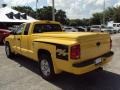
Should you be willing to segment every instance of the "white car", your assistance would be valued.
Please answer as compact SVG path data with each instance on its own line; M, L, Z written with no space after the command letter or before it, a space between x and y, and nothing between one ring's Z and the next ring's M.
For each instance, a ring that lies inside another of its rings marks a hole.
M120 32L120 23L113 23L113 27L119 34Z
M112 21L107 23L109 24L106 26L111 27L112 27L117 31L115 32L120 33L120 23L115 23Z
M75 28L79 31L77 32L87 32L87 29L81 26Z
M78 29L76 29L72 27L65 27L62 29L66 32L78 32Z
M107 27L103 25L95 25L91 26L91 31L94 32L106 32L110 34L117 33L117 32L114 28L110 27Z
M90 31L93 32L101 32L101 25L92 25Z
M114 34L118 32L112 27L105 27L107 28L107 32L111 33L109 34Z

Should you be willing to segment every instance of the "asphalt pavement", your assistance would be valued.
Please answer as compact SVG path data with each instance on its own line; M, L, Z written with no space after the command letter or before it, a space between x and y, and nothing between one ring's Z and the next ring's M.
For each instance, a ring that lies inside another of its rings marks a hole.
M12 59L8 59L5 54L4 47L2 44L0 47L0 90L120 90L120 34L116 34L111 36L113 41L113 46L112 50L116 53L115 54L112 61L104 67L104 70L100 70L100 69L94 71L83 75L77 76L67 73L63 73L57 76L56 80L53 82L49 82L41 78L41 77L39 74L38 66L37 63L19 55L18 55Z

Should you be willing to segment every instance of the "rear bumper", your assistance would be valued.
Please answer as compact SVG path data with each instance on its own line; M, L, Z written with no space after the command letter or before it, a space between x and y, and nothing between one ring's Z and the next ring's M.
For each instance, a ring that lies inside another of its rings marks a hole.
M109 52L99 57L89 60L86 61L81 63L73 64L70 71L68 72L78 75L83 74L94 70L100 67L101 67L107 63L111 60L112 60L112 57L114 53L112 51L110 52ZM101 62L99 64L95 64L95 60L98 58L101 58Z

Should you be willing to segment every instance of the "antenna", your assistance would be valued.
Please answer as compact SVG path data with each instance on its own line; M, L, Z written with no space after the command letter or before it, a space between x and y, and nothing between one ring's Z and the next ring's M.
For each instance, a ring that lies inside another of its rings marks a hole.
M36 19L37 17L37 12L38 6L37 3L38 5L38 0L36 0Z

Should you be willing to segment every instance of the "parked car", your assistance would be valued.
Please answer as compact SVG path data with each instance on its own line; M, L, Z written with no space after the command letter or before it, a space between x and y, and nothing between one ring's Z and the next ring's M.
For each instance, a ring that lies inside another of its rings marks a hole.
M110 23L109 22L108 27L113 27L114 29L114 31L115 29L117 33L120 33L120 23Z
M111 34L114 34L118 32L112 27L105 27L107 28L107 32Z
M87 29L81 26L77 27L74 28L78 30L78 32L86 32L87 30Z
M105 26L106 25L94 25L92 26L91 27L91 31L94 32L106 32L110 34L116 33L116 30L114 28Z
M3 29L0 29L0 43L4 43L5 38L10 35L11 31Z
M112 60L113 52L111 51L112 45L112 41L110 35L106 33L102 33L82 32L62 32L62 30L61 26L59 22L43 21L32 21L28 23L23 23L13 35L8 36L5 40L5 48L6 54L8 58L15 56L15 54L20 54L33 60L37 62L40 70L41 75L44 79L49 80L53 79L56 74L59 74L63 72L63 71L78 75L82 74L87 73L105 65L107 63Z
M73 27L65 27L62 29L66 32L78 32L78 29L77 29Z
M91 32L102 32L102 29L106 28L105 27L101 25L92 25L91 28Z

